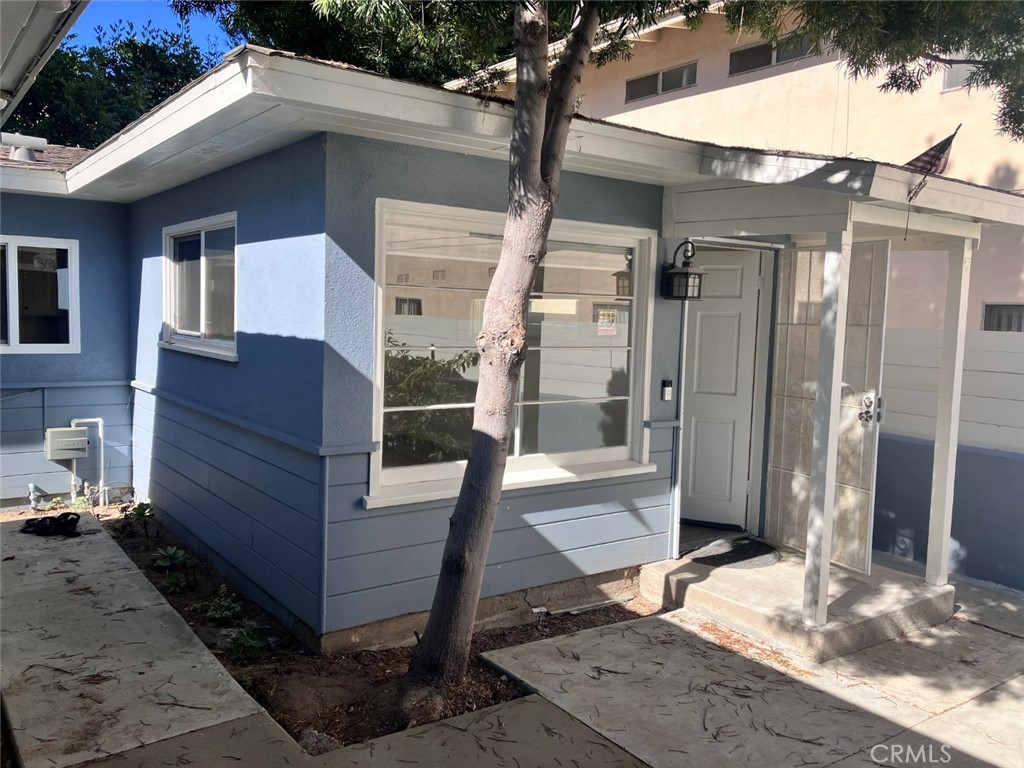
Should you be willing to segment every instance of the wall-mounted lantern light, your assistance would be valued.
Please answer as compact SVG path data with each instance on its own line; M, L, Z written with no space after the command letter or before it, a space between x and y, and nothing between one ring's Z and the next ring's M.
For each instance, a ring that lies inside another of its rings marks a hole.
M697 250L691 240L687 238L680 243L673 254L671 263L667 263L662 266L661 285L661 294L663 298L677 300L700 300L702 293L702 284L705 272L691 264ZM681 253L681 263L677 262Z
M614 273L616 281L616 295L622 297L627 297L632 296L632 253L628 251L625 255L626 263L624 269Z

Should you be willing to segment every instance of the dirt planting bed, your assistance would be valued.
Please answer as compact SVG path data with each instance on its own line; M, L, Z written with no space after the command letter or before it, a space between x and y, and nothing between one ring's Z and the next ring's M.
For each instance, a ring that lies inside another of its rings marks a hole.
M153 518L133 521L124 517L121 509L97 510L109 533L245 689L309 752L316 754L390 733L395 727L392 719L379 715L381 692L392 688L409 667L410 647L319 655L309 652L265 611L238 595L212 565L186 551L176 556L168 547L184 549L172 533ZM464 682L448 695L438 717L447 718L524 696L527 691L480 660L476 654L657 613L659 607L638 598L627 603L547 617L529 625L485 630L474 636L472 659Z

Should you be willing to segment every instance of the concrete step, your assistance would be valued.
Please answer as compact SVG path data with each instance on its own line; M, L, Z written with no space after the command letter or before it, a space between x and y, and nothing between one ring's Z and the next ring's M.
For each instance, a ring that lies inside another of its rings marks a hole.
M829 619L824 626L810 627L801 621L804 563L802 553L783 550L779 563L755 569L712 568L683 559L645 565L640 572L640 595L667 608L686 608L747 636L815 662L838 657L912 631L942 623L954 613L954 586L935 587L911 575L876 567L870 577L833 566L830 570Z

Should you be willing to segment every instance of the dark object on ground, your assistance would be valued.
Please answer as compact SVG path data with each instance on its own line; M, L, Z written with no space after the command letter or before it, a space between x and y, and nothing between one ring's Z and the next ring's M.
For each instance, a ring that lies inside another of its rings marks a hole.
M59 515L27 519L20 530L24 533L28 533L43 536L61 535L67 537L79 537L82 533L76 530L81 515L74 512L64 512Z
M778 562L781 556L777 549L768 543L748 537L741 537L730 540L722 539L689 553L688 557L692 562L709 567L722 567L748 569L763 567Z

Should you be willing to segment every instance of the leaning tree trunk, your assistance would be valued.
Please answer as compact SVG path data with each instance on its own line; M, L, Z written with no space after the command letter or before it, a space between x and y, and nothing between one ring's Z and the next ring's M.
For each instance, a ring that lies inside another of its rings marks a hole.
M438 581L425 633L415 650L407 679L410 687L440 689L462 680L468 661L472 631L505 470L517 382L525 356L528 302L536 271L545 254L557 196L561 165L581 74L587 62L599 22L598 9L595 3L584 3L567 46L548 80L548 29L546 4L542 2L517 6L515 25L517 84L510 149L509 204L499 262L487 294L482 329L476 340L481 357L470 450L461 488L452 517Z

